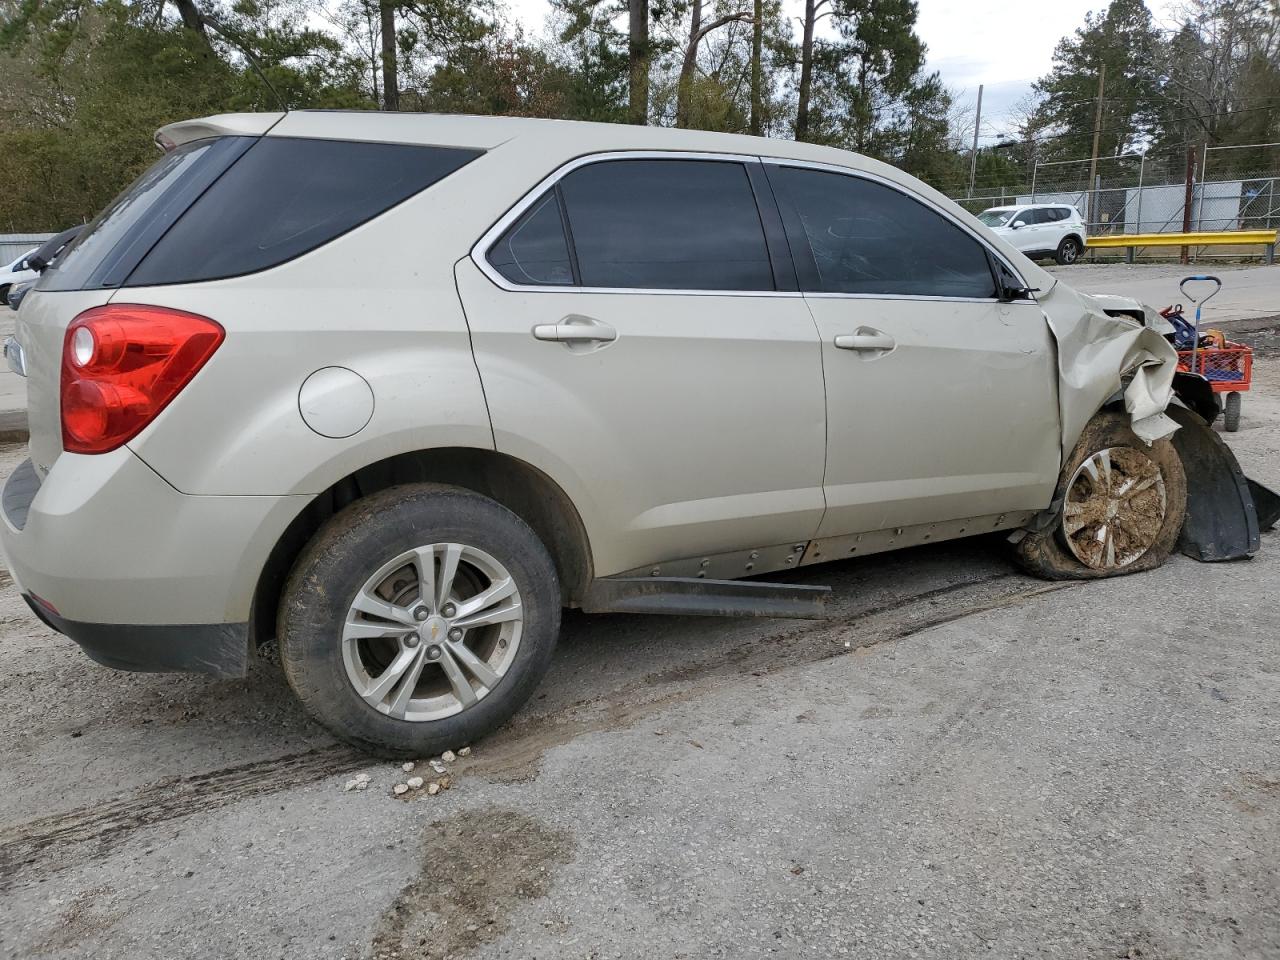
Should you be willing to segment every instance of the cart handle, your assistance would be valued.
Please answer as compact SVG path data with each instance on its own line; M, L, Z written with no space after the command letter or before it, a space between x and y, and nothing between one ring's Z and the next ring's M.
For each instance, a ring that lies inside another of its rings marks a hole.
M1194 303L1200 305L1206 302L1214 296L1220 291L1222 285L1221 281L1218 277L1209 275L1198 275L1184 278L1179 285L1180 292ZM1198 301L1185 291L1185 284L1199 281L1209 281L1215 283L1215 290L1202 300Z

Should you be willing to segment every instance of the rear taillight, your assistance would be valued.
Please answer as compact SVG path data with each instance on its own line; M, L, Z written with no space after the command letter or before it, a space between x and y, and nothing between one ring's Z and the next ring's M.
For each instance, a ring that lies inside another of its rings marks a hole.
M61 417L64 450L75 453L94 454L111 451L134 437L182 390L220 345L225 335L222 327L210 319L177 310L147 305L114 304L83 311L66 329L61 370Z

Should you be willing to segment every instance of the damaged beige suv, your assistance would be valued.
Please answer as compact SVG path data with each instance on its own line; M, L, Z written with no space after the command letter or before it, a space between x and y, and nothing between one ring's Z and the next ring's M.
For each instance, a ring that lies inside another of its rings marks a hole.
M1132 300L1084 296L1057 281L938 193L889 166L826 147L688 131L496 118L300 112L215 117L168 126L156 137L166 153L22 291L9 361L29 378L30 457L6 483L3 538L14 576L36 614L110 667L243 675L254 646L276 637L287 678L305 706L337 735L376 754L412 758L469 742L504 722L534 690L550 661L562 610L820 617L825 588L763 582L759 575L950 538L1007 530L1024 565L1048 577L1099 577L1155 567L1177 546L1206 560L1249 555L1274 512L1274 497L1247 481L1207 423L1216 413L1206 384L1176 370L1157 315Z

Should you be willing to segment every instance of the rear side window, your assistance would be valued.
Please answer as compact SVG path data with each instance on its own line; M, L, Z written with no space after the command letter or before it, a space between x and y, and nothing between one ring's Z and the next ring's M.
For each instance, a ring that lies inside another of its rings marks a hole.
M247 274L277 265L322 245L383 212L449 175L479 155L479 151L430 146L266 137L257 142L201 196L151 250L128 278L127 286L193 282Z
M565 210L577 256L581 284L585 287L751 291L775 289L762 223L744 165L728 161L639 159L598 162L573 170L560 183Z
M923 203L881 183L853 176L801 168L770 166L769 175L779 193L784 218L794 249L807 247L813 256L796 258L804 291L877 295L994 298L995 284L984 247L971 235Z
M552 190L541 196L503 235L488 254L489 263L507 279L518 284L551 285L569 285L574 283L573 268L560 205L556 191Z
M65 291L119 286L155 242L178 219L191 203L254 143L251 138L226 137L189 142L164 155L104 209L41 277L39 289Z

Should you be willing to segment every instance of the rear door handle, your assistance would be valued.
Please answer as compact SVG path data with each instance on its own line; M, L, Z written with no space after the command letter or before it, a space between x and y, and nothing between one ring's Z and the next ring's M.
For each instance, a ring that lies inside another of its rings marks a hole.
M892 350L897 342L889 335L878 331L862 330L855 334L837 335L834 340L834 344L837 348L858 351L885 351Z
M544 341L570 343L609 342L617 340L617 331L608 325L589 317L571 315L564 318L561 322L553 324L537 324L532 329L532 334L535 339Z

